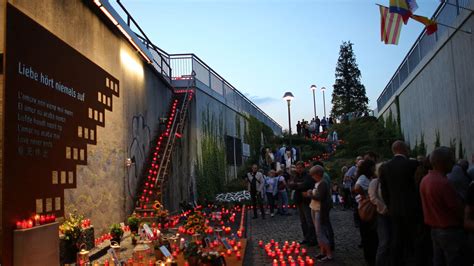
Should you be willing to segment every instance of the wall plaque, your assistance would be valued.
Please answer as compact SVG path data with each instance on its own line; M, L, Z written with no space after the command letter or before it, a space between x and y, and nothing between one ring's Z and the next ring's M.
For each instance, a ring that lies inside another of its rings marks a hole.
M5 127L3 199L3 212L2 223L4 232L2 253L5 264L10 265L9 260L6 255L11 254L12 234L16 221L30 218L35 214L54 214L58 216L64 216L64 189L75 188L77 183L76 166L87 164L87 145L96 145L98 137L114 137L112 136L97 136L97 127L104 127L106 123L106 111L113 111L113 97L118 97L120 92L119 81L94 63L14 7L8 3L7 12L5 97Z

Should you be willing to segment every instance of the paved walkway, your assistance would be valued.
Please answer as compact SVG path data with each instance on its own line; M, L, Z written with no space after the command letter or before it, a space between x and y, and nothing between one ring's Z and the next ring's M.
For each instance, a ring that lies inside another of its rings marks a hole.
M302 234L299 219L296 210L291 210L292 216L276 216L271 218L268 214L266 220L258 219L248 219L247 233L249 241L247 252L244 265L272 265L270 260L265 253L263 249L258 246L258 241L262 239L265 243L273 239L281 243L285 241L300 241L302 238ZM334 257L334 261L322 264L317 262L316 265L341 266L361 266L366 265L363 256L362 249L358 248L360 241L359 229L354 227L352 211L346 211L334 209L331 212L331 220L334 228L335 234L336 249ZM308 248L308 254L312 256L317 255L317 248ZM252 217L252 215L249 211L247 216Z

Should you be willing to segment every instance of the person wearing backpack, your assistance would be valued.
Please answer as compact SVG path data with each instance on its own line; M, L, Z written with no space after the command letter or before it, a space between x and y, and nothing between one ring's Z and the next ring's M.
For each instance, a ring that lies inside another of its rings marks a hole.
M253 219L256 219L258 217L257 210L257 204L260 209L262 215L262 219L265 219L265 212L263 206L264 189L265 181L262 173L258 172L258 167L255 163L251 168L251 172L247 173L248 190L249 190L251 197L254 215Z

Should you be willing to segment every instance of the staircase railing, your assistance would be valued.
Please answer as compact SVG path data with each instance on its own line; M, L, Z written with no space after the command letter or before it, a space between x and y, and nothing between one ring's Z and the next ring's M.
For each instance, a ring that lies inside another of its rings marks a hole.
M179 117L175 117L169 130L165 147L162 158L160 158L160 162L155 182L155 186L156 188L160 187L160 191L167 176L172 154L176 140L176 133L182 130L187 113L188 106L191 99L192 93L191 89L194 85L194 72L193 77L190 79L182 101L181 106L176 113L179 113ZM162 192L159 193L160 199L162 196Z

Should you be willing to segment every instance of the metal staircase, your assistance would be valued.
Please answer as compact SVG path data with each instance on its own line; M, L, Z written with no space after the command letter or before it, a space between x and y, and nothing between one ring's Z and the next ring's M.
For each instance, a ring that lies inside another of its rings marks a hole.
M154 206L162 207L162 193L169 176L171 166L172 157L178 138L181 138L186 121L190 104L194 95L193 86L194 88L194 75L190 75L187 88L182 90L174 90L174 94L166 123L166 127L163 132L159 135L155 141L156 146L151 150L150 157L148 161L148 169L145 173L142 188L139 192L139 196L136 202L135 213L143 218L154 218L155 211Z

